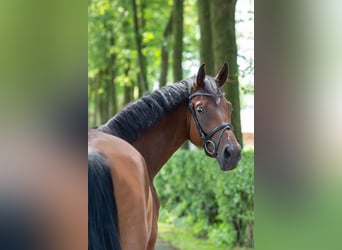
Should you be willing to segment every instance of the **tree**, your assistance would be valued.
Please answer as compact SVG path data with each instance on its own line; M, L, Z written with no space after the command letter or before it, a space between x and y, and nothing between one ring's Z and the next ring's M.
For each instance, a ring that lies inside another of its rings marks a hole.
M174 0L173 3L173 7L172 11L173 13L172 17L173 21L172 27L173 35L173 78L175 82L178 81L182 80L183 76L183 70L182 66L183 54L182 56L183 50L183 0Z
M138 14L136 0L132 0L133 19L134 23L134 29L136 45L137 49L138 59L138 64L140 68L138 75L139 92L139 96L141 96L148 90L148 86L146 72L146 61L142 51L143 47L142 40L142 33L141 28L144 24L145 22L143 14L143 11L141 11L141 16L139 21L138 16Z
M235 136L242 146L242 137L240 117L240 105L238 73L236 36L235 33L235 14L236 0L210 0L211 22L213 42L213 49L215 69L219 69L223 62L228 61L229 69L229 75L228 84L225 85L226 98L233 104L233 110L231 118Z
M116 88L114 84L116 74L114 65L116 58L116 56L114 52L112 52L112 49L115 45L114 35L112 31L113 30L113 26L111 23L107 28L109 34L112 34L108 37L109 51L109 55L107 67L109 79L108 82L108 111L109 115L113 114L117 112L117 99ZM106 120L109 117L105 117Z
M205 63L206 65L206 70L208 75L213 75L216 73L215 70L214 58L213 49L212 33L211 24L210 9L209 0L198 0L197 5L198 9L198 13L200 28L200 59L201 63Z
M169 49L170 37L172 34L173 16L172 11L164 31L163 34L163 39L161 47L161 69L159 82L161 88L162 87L166 85L168 71L169 65Z
M172 21L173 43L173 78L174 82L177 82L183 79L183 69L182 65L183 57L183 44L184 22L183 18L184 8L183 6L184 2L183 0L174 0L173 2L172 17ZM184 149L188 149L190 148L189 143L190 142L185 142L182 147Z

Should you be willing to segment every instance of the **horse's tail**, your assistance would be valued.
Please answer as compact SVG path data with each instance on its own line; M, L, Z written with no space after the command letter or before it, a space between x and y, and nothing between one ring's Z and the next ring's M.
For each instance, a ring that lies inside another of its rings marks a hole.
M88 156L88 250L120 250L119 234L117 216L117 210L113 192L113 185L109 167L99 153L90 153Z

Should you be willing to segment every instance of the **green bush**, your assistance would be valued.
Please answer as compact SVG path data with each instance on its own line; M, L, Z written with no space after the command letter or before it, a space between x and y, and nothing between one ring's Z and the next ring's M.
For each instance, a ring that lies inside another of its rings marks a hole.
M210 240L218 245L225 245L230 246L234 245L236 237L236 232L231 224L222 223L217 226L213 226L208 234L208 236Z
M179 150L167 163L155 179L154 183L161 203L160 221L190 227L196 236L208 238L212 241L219 245L223 244L229 246L253 246L254 212L254 154L253 150L244 150L242 154L242 158L237 168L232 171L224 172L219 169L218 164L216 160L205 156L202 150Z

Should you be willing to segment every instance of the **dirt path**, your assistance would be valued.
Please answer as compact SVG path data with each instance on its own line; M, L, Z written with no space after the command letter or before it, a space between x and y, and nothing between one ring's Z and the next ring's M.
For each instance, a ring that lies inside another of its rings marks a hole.
M170 245L159 238L158 239L156 245L156 246L155 250L178 250L178 249L171 246Z

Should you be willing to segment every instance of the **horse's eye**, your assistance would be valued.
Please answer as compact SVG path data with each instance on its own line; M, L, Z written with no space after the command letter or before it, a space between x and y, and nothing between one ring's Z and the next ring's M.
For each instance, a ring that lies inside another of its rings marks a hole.
M203 114L204 112L203 108L200 106L201 107L197 107L196 109L199 114Z

